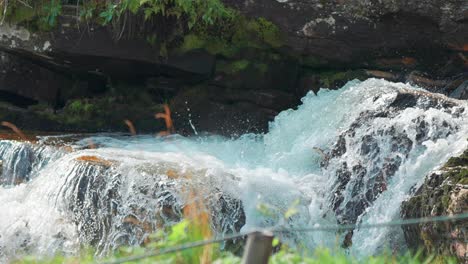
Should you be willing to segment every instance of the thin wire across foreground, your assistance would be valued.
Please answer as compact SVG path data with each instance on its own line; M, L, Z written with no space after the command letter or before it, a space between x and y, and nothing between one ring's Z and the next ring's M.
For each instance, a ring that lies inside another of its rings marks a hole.
M405 219L380 223L370 224L362 224L338 225L318 226L299 228L266 228L244 233L236 233L234 234L211 239L193 242L182 244L178 246L167 248L144 254L125 258L121 258L113 261L103 262L101 264L119 264L167 254L189 249L227 241L244 237L252 233L257 232L280 233L307 232L332 231L336 231L360 229L367 229L389 227L414 225L427 223L448 222L464 220L468 220L468 213L448 216L441 216L421 218Z
M193 242L182 244L181 245L168 248L161 249L156 251L145 254L123 258L118 259L113 261L98 262L104 264L119 264L139 260L147 258L154 257L162 255L176 252L198 247L219 243L244 237L252 232L246 233L238 233L217 238L212 239Z

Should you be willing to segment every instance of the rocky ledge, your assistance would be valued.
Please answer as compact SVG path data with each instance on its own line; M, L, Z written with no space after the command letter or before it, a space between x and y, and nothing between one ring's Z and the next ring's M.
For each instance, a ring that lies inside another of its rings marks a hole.
M8 12L9 16L0 27L0 100L2 104L2 119L13 122L23 129L87 131L126 131L124 119L133 120L138 132L156 132L164 126L153 119L163 103L170 103L177 131L186 134L194 133L192 125L198 130L230 135L266 131L270 120L280 111L295 106L305 93L323 88L338 88L351 79L383 78L393 81L407 81L437 92L461 99L468 99L468 12L468 5L463 1L440 1L430 0L392 1L337 0L323 1L277 0L223 0L222 4L236 12L235 18L220 21L206 28L188 27L173 16L156 16L144 21L141 13L132 14L128 12L104 25L98 12L94 18L86 16L86 6L82 2L97 3L101 1L55 1L58 12L53 14L54 27L37 25L43 16L44 7L33 5L36 14L20 3Z
M411 198L403 203L401 209L401 216L406 219L410 218L431 217L445 215L455 215L468 212L468 149L461 156L452 158L438 171L434 172L428 176L424 183L414 194ZM463 221L444 223L428 223L404 227L405 238L410 248L417 250L422 249L429 253L436 253L442 255L448 255L457 256L461 263L468 261L468 221L462 220Z

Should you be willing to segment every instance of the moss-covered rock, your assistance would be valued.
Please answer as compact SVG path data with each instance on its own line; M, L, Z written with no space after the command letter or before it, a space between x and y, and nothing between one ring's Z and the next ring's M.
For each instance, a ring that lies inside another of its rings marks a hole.
M416 192L413 197L403 203L401 209L401 214L403 218L412 218L429 217L445 215L454 215L468 212L468 149L463 154L458 157L451 158L440 170L435 172L428 176L424 183ZM464 221L441 223L428 223L403 227L404 233L409 247L415 250L422 249L428 254L451 255L458 257L464 264L468 259L468 221Z

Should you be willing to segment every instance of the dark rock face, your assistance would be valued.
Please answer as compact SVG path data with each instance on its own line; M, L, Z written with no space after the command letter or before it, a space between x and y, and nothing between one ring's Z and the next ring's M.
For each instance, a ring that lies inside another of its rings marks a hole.
M225 135L240 135L246 133L259 133L266 132L268 128L268 122L273 120L276 115L282 110L294 106L296 102L295 97L287 93L275 90L260 90L256 91L248 90L239 90L227 89L220 87L211 86L205 87L193 88L180 93L174 98L171 104L174 112L174 119L176 124L183 124L175 129L184 134L192 134L194 130L210 132Z
M38 101L42 101L54 103L58 100L59 90L62 87L71 86L72 82L63 76L39 66L33 64L29 61L16 57L4 52L0 52L0 56L1 60L0 65L0 95L4 100L9 98L15 105L25 106L34 104Z
M421 0L403 1L364 1L360 0L346 1L337 0L329 1L309 1L291 0L283 1L261 0L225 0L224 2L249 15L255 17L262 16L274 22L285 32L289 46L301 53L320 57L326 60L347 63L351 63L368 58L368 56L402 55L406 52L428 54L443 47L459 51L468 43L467 4L462 1L425 1Z
M468 150L460 156L452 158L438 171L428 175L423 185L416 190L412 197L403 203L401 207L401 215L403 219L426 217L431 217L445 215L454 215L468 212ZM414 250L424 249L428 254L436 254L457 256L461 263L468 261L468 223L465 219L457 222L443 223L431 223L415 225L403 227L406 241L410 247Z
M184 32L163 49L160 42L151 44L145 37L144 32L162 30L155 25L148 29L145 22L131 23L126 30L139 33L123 37L113 27L79 21L77 6L66 6L57 26L49 32L31 32L20 25L0 24L0 49L2 53L0 64L0 99L21 108L38 104L48 104L49 108L38 111L25 111L7 106L0 117L24 129L98 131L127 131L122 120L129 119L135 123L138 132L157 132L161 126L151 124L155 111L161 103L172 102L177 121L175 125L183 133L193 133L189 118L198 130L234 136L246 132L264 132L275 114L290 107L309 91L317 92L321 88L338 88L354 78L363 79L371 77L383 78L393 81L408 81L434 92L441 93L460 99L467 99L466 83L468 32L467 5L461 0L440 1L430 0L393 1L335 0L331 1L273 0L222 0L225 4L251 19L265 18L273 22L274 42L259 45L251 37L259 32L241 32L245 46L236 46L236 52L217 52L194 45L182 52L179 41L185 43L185 34L197 34L193 32ZM90 111L70 116L67 109L76 99L103 107L102 111ZM106 98L116 103L115 111L101 103ZM117 83L126 83L127 87L120 90L115 87ZM200 93L193 95L193 90L201 89ZM235 46L233 40L225 45ZM191 106L188 112L185 101Z

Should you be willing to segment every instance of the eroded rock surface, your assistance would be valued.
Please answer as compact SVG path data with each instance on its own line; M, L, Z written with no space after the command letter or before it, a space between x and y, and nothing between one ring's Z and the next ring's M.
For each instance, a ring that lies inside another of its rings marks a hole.
M468 6L466 2L454 0L448 1L426 1L422 0L400 1L389 0L379 1L368 1L360 0L344 1L340 0L324 1L314 0L310 1L296 0L279 1L263 0L226 0L225 2L251 16L262 16L276 23L286 33L288 45L296 50L306 54L312 54L328 60L352 63L370 56L391 55L407 53L429 53L436 50L441 46L458 51L465 51L468 40L468 34L467 14Z
M352 224L359 223L359 219L365 215L367 208L371 206L381 194L387 190L390 183L397 173L401 173L401 167L413 157L420 150L425 148L425 142L434 142L440 139L445 139L460 129L459 123L453 121L463 116L467 109L458 101L422 91L401 90L390 96L382 97L378 96L374 98L374 104L379 105L374 110L364 111L354 120L347 130L343 131L322 163L323 168L330 174L330 178L335 178L333 193L330 197L330 203L339 224ZM345 240L344 246L349 246L352 233ZM411 113L421 113L416 116Z
M403 203L401 209L401 214L402 218L411 218L432 217L446 215L456 215L468 212L468 149L461 156L452 158L439 170L428 175L423 185L416 190L412 197ZM457 256L461 263L468 261L468 223L465 219L456 222L438 223L428 223L403 227L406 241L412 249L417 250L421 248L430 253L435 253L443 255L450 255Z

